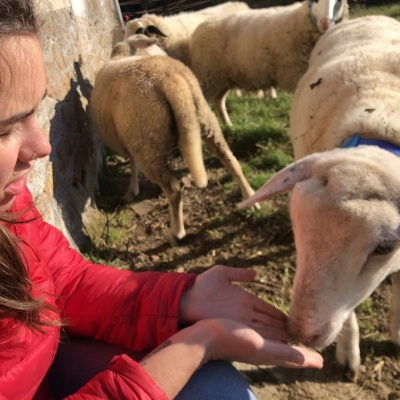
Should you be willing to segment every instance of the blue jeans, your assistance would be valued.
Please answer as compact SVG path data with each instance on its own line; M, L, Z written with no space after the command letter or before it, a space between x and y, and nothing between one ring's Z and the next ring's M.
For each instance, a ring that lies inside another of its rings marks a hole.
M106 369L113 356L124 353L136 360L142 359L145 353L133 353L112 345L89 339L75 338L64 344L60 344L54 361L49 373L50 386L57 400L62 399L75 392L88 381L98 373ZM241 374L228 361L211 361L195 373L175 399L180 400L256 400L255 396Z

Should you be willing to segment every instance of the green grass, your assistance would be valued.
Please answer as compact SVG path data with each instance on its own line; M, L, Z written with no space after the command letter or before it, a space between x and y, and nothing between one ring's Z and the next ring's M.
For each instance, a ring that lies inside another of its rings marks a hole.
M388 4L388 5L377 7L367 7L369 8L358 6L354 6L350 8L350 12L351 18L359 17L363 16L372 15L384 15L400 20L400 4Z
M227 97L227 108L233 123L231 127L223 126L223 133L232 151L241 162L243 171L249 182L255 189L259 188L272 174L292 162L292 149L289 136L289 115L292 95L279 90L277 99L260 98L260 99L249 96L238 97L232 91Z

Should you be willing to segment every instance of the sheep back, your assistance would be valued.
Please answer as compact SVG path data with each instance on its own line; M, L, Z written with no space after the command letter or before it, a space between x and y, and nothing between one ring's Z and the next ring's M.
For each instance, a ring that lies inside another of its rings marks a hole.
M298 81L307 68L309 56L315 43L321 34L309 17L308 0L287 6L244 10L233 15L204 22L193 33L190 48L191 67L201 84L204 93L207 99L214 99L220 92L224 92L232 87L237 86L246 90L269 89L272 85L288 91L294 91Z
M400 115L398 111L400 100L400 22L385 16L369 16L354 19L344 22L328 30L317 43L311 55L309 68L300 81L293 98L290 120L290 129L296 160L308 154L339 147L346 138L354 134L359 134L365 137L378 138L400 145Z
M216 6L206 8L198 11L184 12L169 16L164 17L153 14L146 14L139 18L127 22L125 26L125 38L126 38L136 33L137 29L142 28L146 28L150 26L154 26L166 36L158 36L160 46L169 56L182 62L186 65L190 65L189 54L189 41L193 32L199 24L210 18L219 17L222 13L225 15L249 8L247 4L243 2L227 2Z
M201 139L199 122L196 116L196 105L192 96L190 86L185 80L194 78L189 69L179 62L166 56L134 57L135 56L109 62L97 75L91 98L91 113L99 134L105 145L113 151L126 157L133 157L146 177L155 183L160 183L158 174L161 169L168 170L168 160L163 154L170 154L180 143L180 136L184 133L190 133L192 138L182 140L198 140L199 151L201 155ZM180 112L173 114L179 106ZM191 162L185 158L185 162ZM195 180L195 174L191 171ZM207 183L203 182L201 187Z

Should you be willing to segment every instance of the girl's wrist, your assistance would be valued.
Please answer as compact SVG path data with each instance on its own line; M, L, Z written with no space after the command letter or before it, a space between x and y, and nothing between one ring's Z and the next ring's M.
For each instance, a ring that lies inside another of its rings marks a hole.
M212 323L207 323L210 321L204 320L179 331L164 343L157 348L140 362L141 366L165 393L170 398L174 398L191 376L202 366L212 359L213 350L216 346L216 338Z
M179 319L179 324L184 325L195 323L197 321L193 316L191 312L191 309L193 305L192 293L193 291L193 286L189 288L182 294L180 302Z

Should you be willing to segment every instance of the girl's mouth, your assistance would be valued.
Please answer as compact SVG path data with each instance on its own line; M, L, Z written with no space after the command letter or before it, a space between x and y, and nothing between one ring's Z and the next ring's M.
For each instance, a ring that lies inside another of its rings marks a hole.
M15 181L12 182L5 187L4 191L6 194L16 196L21 194L24 190L26 186L27 177L25 175Z

